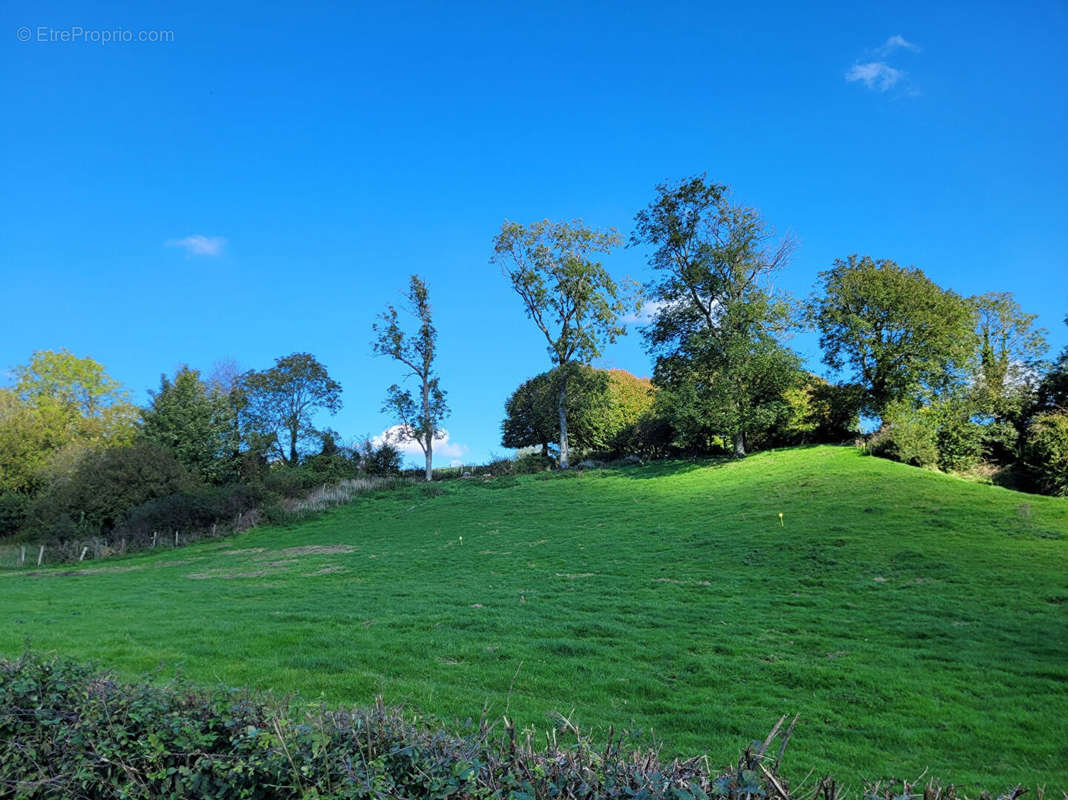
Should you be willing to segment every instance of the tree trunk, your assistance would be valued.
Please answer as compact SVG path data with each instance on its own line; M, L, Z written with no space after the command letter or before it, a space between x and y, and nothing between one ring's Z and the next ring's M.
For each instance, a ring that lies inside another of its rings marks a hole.
M426 439L425 456L425 482L431 482L433 478L432 469L432 444L434 437L435 431L430 412L430 398L429 371L423 375L422 383L423 425Z
M735 432L733 439L733 455L737 458L742 458L746 456L745 444L743 432Z
M558 412L560 435L560 451L559 464L561 469L568 469L569 463L567 422L566 415L566 375L564 375L562 370L560 386L558 397Z
M289 466L296 466L299 458L297 448L297 444L298 430L297 426L292 426L290 430L291 438L290 449Z

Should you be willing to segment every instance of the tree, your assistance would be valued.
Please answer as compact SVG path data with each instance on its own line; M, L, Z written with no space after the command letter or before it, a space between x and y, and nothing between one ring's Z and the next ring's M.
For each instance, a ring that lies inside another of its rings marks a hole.
M747 436L769 429L784 411L782 391L793 383L801 360L778 341L789 325L790 302L770 289L770 277L785 266L795 245L789 235L777 241L756 210L730 203L726 186L707 182L703 174L674 184L658 184L654 201L637 215L631 244L654 247L649 263L659 276L645 287L657 310L652 324L645 330L646 345L657 357L653 383L664 390L660 401L684 447L708 450L718 438L730 441L735 456L745 456Z
M151 393L152 399L150 406L142 411L142 437L171 450L183 465L202 480L214 483L223 483L227 477L229 460L232 455L232 430L233 416L228 396L208 387L201 379L198 371L183 365L176 373L173 381L161 374L159 390Z
M625 448L633 436L640 421L651 409L653 402L653 387L648 379L639 378L623 370L601 370L586 366L575 366L570 377L567 395L567 411L569 444L572 448L604 452L615 452ZM540 445L543 455L548 455L549 443L559 438L559 418L557 412L558 387L561 370L557 368L524 381L505 403L506 417L502 424L502 446L518 449Z
M1039 411L1068 410L1068 347L1065 347L1043 377L1036 391L1034 410ZM1068 326L1068 314L1063 322Z
M103 365L91 358L79 358L66 349L58 351L36 351L31 357L29 364L14 368L16 383L14 389L19 398L56 424L64 427L67 439L126 445L131 441L135 432L136 409L129 401L127 393L118 382L108 375Z
M1045 338L1045 330L1034 326L1037 315L1024 313L1009 292L993 292L969 298L975 319L975 331L979 347L976 362L974 389L979 410L992 416L995 421L1015 420L1026 403L1042 366L1042 360L1048 348Z
M399 325L397 308L390 304L373 327L376 337L372 345L375 354L390 357L404 365L408 371L406 377L415 377L420 385L418 402L408 390L403 390L396 383L389 387L383 411L392 411L401 423L401 441L415 440L425 454L425 481L432 481L433 442L444 437L439 425L449 413L444 391L440 388L438 376L434 374L437 332L433 325L428 291L424 282L416 275L411 275L407 297L410 311L420 323L417 333L407 337Z
M569 459L567 393L574 366L588 363L600 355L604 347L626 332L620 318L626 308L625 290L592 255L609 253L622 242L615 230L595 231L576 220L570 223L545 220L526 226L506 221L494 240L494 254L490 262L498 264L523 302L526 313L546 339L551 360L560 369L556 407L559 429L560 467L566 470Z
M79 358L65 350L35 352L27 365L16 367L14 371L16 382L12 388L0 389L0 490L34 492L43 485L48 464L56 454L65 448L90 445L113 446L129 443L135 434L134 420L136 411L119 384L107 374L102 365L90 358Z
M972 312L967 302L953 292L940 288L918 269L900 267L892 261L852 255L836 261L830 270L820 273L822 293L810 300L810 316L819 331L826 364L836 370L851 366L856 379L866 387L866 411L880 417L892 401L932 396L960 385L976 349Z
M264 371L248 371L240 380L241 391L247 406L244 412L248 421L247 437L262 437L264 447L287 465L292 466L299 462L301 441L321 442L318 433L312 423L313 414L322 409L334 415L341 407L341 385L329 376L325 367L309 353L295 353L288 356L276 358L274 367Z

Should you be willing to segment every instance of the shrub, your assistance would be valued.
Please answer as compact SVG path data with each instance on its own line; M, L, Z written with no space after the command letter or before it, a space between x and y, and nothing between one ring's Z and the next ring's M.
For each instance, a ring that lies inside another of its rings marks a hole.
M0 539L14 535L25 522L29 504L29 496L14 492L0 492Z
M154 532L206 530L217 524L228 524L267 500L270 495L266 487L232 484L222 487L207 487L195 492L177 493L148 501L130 510L116 530L116 534L135 542L148 540Z
M873 454L910 465L924 467L933 467L938 464L939 456L937 437L937 427L929 409L916 409L904 404L896 404L888 408L884 414L883 425L870 442L870 449Z
M982 458L984 427L973 421L971 406L965 401L945 401L931 408L937 430L935 439L938 450L938 467L946 471L966 471L975 467Z
M174 798L187 797L424 798L428 800L484 798L643 800L790 800L791 788L778 769L793 726L773 745L784 717L764 742L754 741L733 766L713 772L707 757L663 762L657 753L633 748L624 735L599 746L579 735L575 744L558 744L556 734L544 750L537 749L506 720L501 735L493 735L486 724L464 733L447 733L428 720L382 705L355 711L303 710L245 692L192 690L181 685L126 684L74 662L27 653L15 661L0 661L0 771L5 789L14 797ZM892 781L869 786L864 798L916 798L954 800L956 791L931 782L925 788ZM845 798L832 779L815 781L816 797ZM1024 790L1018 787L998 800L1017 800Z
M365 441L359 449L359 466L361 471L368 475L377 476L399 475L401 471L402 456L399 450L387 441L376 447L369 441Z
M1057 496L1068 496L1068 411L1055 411L1037 415L1028 428L1024 444L1024 466L1029 477L1040 491Z
M27 525L36 535L57 539L110 533L129 510L151 500L194 489L195 481L169 450L154 444L142 442L128 447L86 451L78 458L69 474L57 476L30 506Z

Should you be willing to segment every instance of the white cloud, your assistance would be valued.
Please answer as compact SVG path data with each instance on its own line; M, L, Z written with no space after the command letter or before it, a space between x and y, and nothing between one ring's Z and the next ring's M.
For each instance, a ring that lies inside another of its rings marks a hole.
M635 312L631 312L623 317L622 321L627 324L649 324L654 320L659 310L669 305L666 301L653 300L651 301L644 301L640 310Z
M879 57L884 57L898 49L905 49L914 52L920 52L920 46L908 41L900 35L893 35L881 46L876 48L875 52Z
M203 256L220 256L227 242L226 238L221 236L206 236L198 234L194 234L181 239L171 239L164 243L166 247L179 247L185 249L188 255Z
M868 89L881 92L886 92L904 79L906 73L883 62L870 62L861 64L856 64L846 73L845 78L848 82L863 82Z
M385 430L378 435L371 438L371 442L374 447L379 447L387 442L397 448L402 455L423 458L424 454L419 444L408 436L404 425L395 425ZM459 459L467 454L468 450L467 446L451 440L446 430L438 430L433 443L433 455L437 458Z

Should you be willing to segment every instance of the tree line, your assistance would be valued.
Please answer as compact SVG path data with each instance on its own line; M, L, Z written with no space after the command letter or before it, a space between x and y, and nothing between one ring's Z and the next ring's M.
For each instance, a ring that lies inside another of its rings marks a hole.
M637 213L630 237L571 222L505 223L493 239L491 258L520 299L520 306L545 340L550 369L522 383L506 401L501 444L514 449L532 448L540 460L567 469L574 454L653 456L724 453L740 457L761 447L851 439L865 416L875 422L872 451L907 463L963 472L985 462L1023 488L1068 494L1068 348L1050 363L1043 329L1004 291L966 298L937 285L919 269L856 254L837 260L823 273L809 298L792 298L774 284L796 248L791 236L779 237L755 210L734 202L728 187L697 176L657 186L652 201ZM415 441L425 457L422 476L433 479L433 451L450 408L436 368L437 336L427 284L413 274L400 309L390 304L372 325L371 351L398 364L398 381L387 388L383 407L396 421L394 441L347 445L334 430L316 428L315 417L341 409L341 386L309 352L281 356L268 369L244 371L225 364L206 376L187 366L162 379L146 407L138 409L100 363L65 352L40 351L14 370L14 385L0 389L0 537L18 531L108 531L143 512L146 526L168 501L188 517L209 518L338 477L399 471L399 444ZM651 381L590 366L643 310L647 319L641 334L654 363ZM653 276L644 286L614 277L601 261L625 243L646 250ZM845 380L833 383L806 371L788 341L792 333L806 328L818 331L825 364Z
M874 452L912 464L965 472L985 463L1018 488L1068 494L1068 349L1050 364L1044 330L1004 291L965 298L936 284L919 269L859 254L841 258L821 273L810 298L797 299L776 288L774 279L788 264L796 244L790 236L778 237L755 209L733 202L728 187L699 176L657 186L652 202L637 213L628 244L646 249L654 276L644 287L613 278L598 259L624 243L616 230L599 231L575 222L505 223L494 241L494 256L547 344L552 370L542 376L541 400L532 406L533 385L523 384L508 402L504 444L544 445L549 406L555 409L556 458L566 469L570 455L569 410L583 405L569 400L578 372L627 330L623 322L644 304L652 312L641 336L655 362L650 390L652 404L623 440L656 454L725 452L741 458L753 447L842 440L859 432L862 415L878 426L870 443ZM802 369L801 357L787 345L791 334L807 328L818 331L824 364L845 380L833 384Z

